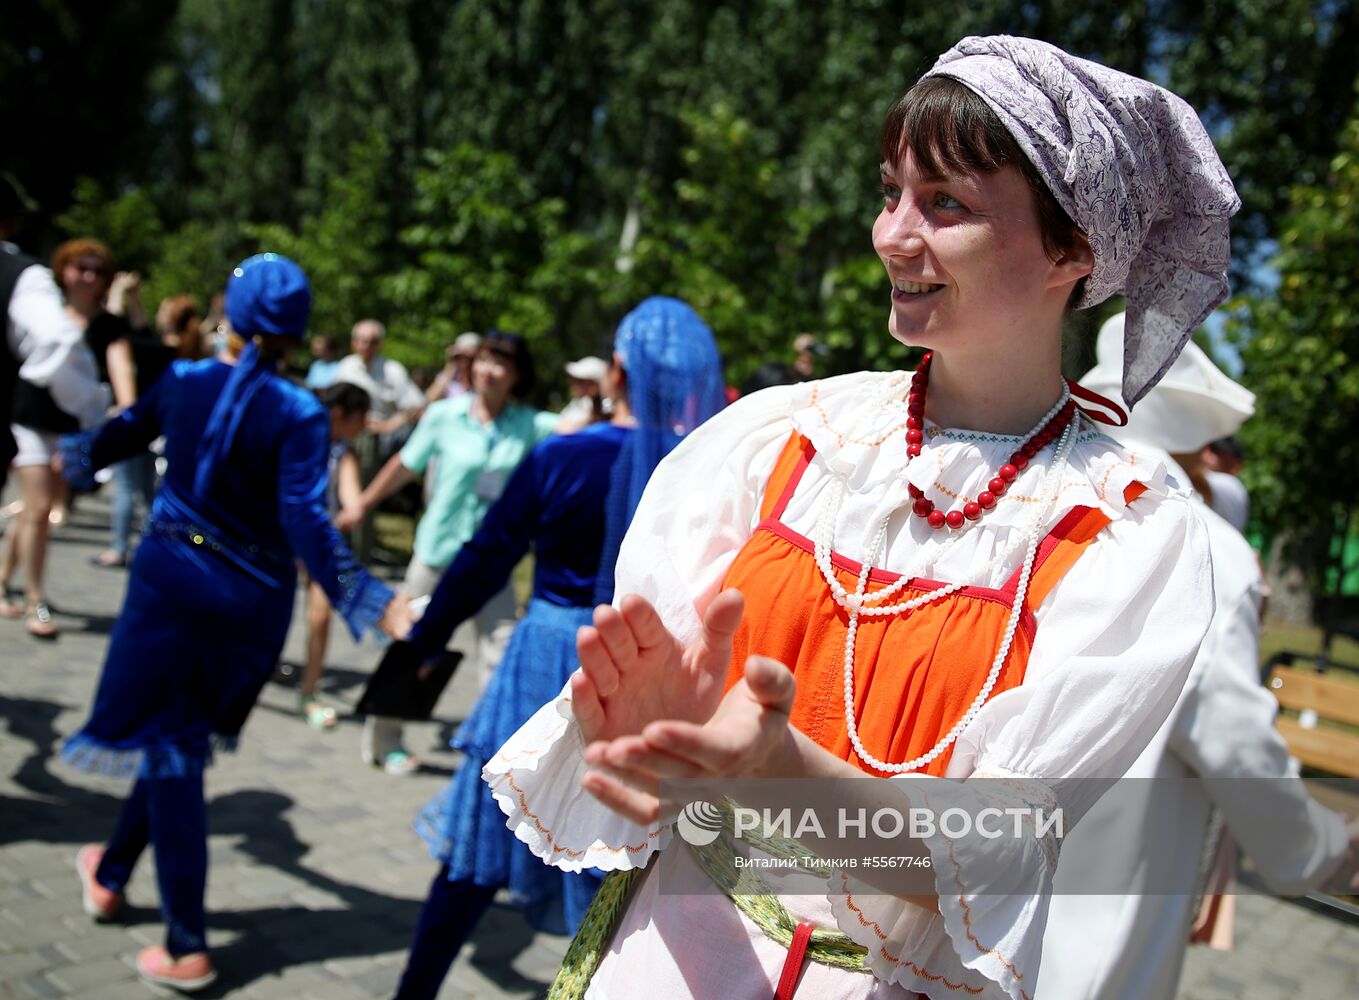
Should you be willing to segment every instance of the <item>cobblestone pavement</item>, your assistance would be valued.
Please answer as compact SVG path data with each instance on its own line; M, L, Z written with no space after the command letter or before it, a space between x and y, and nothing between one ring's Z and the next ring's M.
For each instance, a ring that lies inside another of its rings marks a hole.
M211 856L208 897L210 940L222 976L206 997L342 1000L390 996L433 867L409 822L460 763L446 742L476 694L472 670L457 674L432 723L410 727L409 743L426 761L425 771L407 779L388 777L358 761L358 723L346 717L331 734L312 731L296 716L294 691L271 683L245 729L240 753L223 757L209 773ZM19 622L0 621L0 998L59 997L111 1000L169 993L140 983L131 964L139 947L162 940L154 877L149 866L134 878L126 920L95 926L81 913L72 861L77 846L110 833L124 785L75 773L53 760L59 741L83 721L126 579L125 572L92 568L87 561L107 542L107 505L94 497L53 538L48 591L62 634L54 644L29 639ZM1246 1000L1303 995L1321 1000L1359 995L1359 929L1267 897L1241 898L1239 945L1234 953L1191 952L1180 1000ZM441 1000L535 997L546 991L566 945L564 939L534 934L512 909L497 906L489 913L445 984ZM324 694L343 710L354 704L377 651L353 645L335 622ZM294 625L284 661L299 661L305 628Z

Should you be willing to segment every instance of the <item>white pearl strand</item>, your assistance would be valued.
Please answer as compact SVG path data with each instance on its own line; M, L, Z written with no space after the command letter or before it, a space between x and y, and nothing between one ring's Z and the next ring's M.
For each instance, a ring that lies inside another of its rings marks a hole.
M903 613L963 588L965 584L950 584L898 605L871 607L902 591L930 559L937 562L940 557L968 526L979 522L967 522L958 529L950 529L948 536L942 543L932 549L922 549L919 560L902 573L896 583L869 594L850 595L839 582L834 572L831 557L834 528L843 498L847 491L847 481L844 475L836 474L839 491L829 491L817 522L814 543L815 560L838 605L848 610L855 604L863 615L884 617ZM1071 397L1069 386L1063 379L1061 392L1057 401L1038 421L1033 428L1020 442L1025 442L1045 426L1066 404ZM1020 547L1016 543L1000 557L1000 562L1008 561ZM1077 414L1067 426L1078 423L1079 418Z
M864 747L857 730L854 708L854 657L859 615L882 616L903 613L960 590L965 584L949 584L893 606L864 607L866 601L877 602L902 590L915 574L907 571L895 584L867 596L866 591L868 578L883 541L891 511L882 517L861 567L855 592L849 595L835 578L830 555L836 518L848 485L843 475L837 476L839 488L830 490L818 521L815 548L816 561L837 603L849 612L844 658L844 688L847 731L858 758L876 770L891 773L906 773L928 765L953 744L984 705L998 679L1016 633L1038 549L1040 532L1055 502L1063 472L1076 442L1078 415L1067 424L1058 440L1052 464L1045 475L1038 512L1020 539L1026 550L1008 624L984 685L965 714L930 751L905 763L881 762ZM930 553L936 559L962 532L954 532ZM1043 426L1065 402L1070 392L1064 391L1062 400L1038 425ZM1007 562L1016 544L1003 557Z

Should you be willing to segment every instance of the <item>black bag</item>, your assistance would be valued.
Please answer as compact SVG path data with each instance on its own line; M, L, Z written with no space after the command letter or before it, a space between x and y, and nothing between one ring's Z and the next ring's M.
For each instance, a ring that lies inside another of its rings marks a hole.
M355 710L355 714L380 716L412 721L424 721L429 719L439 698L463 657L463 653L446 650L428 662L431 668L425 676L421 676L422 659L414 646L408 642L398 641L391 644L372 676Z

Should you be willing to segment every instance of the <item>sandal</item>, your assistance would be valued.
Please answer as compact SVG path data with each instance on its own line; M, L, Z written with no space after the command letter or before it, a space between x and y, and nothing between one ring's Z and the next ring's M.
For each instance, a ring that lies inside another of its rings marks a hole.
M315 729L326 731L333 730L337 722L337 714L334 708L324 704L314 697L299 696L298 708L300 712L309 726Z
M0 596L0 618L11 619L18 619L24 617L25 609L23 603L14 600L7 594Z
M55 639L58 634L58 629L54 621L49 607L45 602L39 601L30 607L25 623L26 630L37 639Z
M90 564L97 567L108 568L125 568L128 564L129 559L128 554L109 549L90 559Z

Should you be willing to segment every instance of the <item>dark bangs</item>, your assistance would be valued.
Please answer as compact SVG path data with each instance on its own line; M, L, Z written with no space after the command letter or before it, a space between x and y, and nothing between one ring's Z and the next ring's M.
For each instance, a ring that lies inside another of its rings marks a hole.
M528 398L536 387L536 375L532 355L526 339L518 334L492 329L484 335L478 349L481 352L494 354L512 363L516 369L517 377L511 392L514 397L522 401Z
M908 147L914 154L917 162L927 175L940 177L955 173L978 172L990 173L1017 161L1027 161L1018 145L989 106L970 89L958 81L945 77L931 77L916 85L899 99L887 117L882 134L881 151L884 162L897 162Z
M897 163L909 147L922 171L931 178L971 172L991 173L1010 165L1017 167L1033 192L1045 252L1053 262L1084 245L1086 239L1058 202L1024 152L989 105L966 85L952 78L937 76L919 82L899 99L886 117L881 138L881 155L884 162ZM1084 279L1077 283L1075 300L1084 286Z

